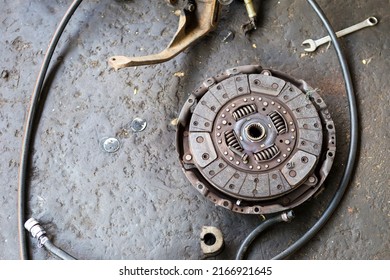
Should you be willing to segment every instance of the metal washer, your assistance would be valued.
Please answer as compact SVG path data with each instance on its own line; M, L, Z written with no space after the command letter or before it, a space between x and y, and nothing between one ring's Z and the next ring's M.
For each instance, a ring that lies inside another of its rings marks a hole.
M118 151L120 147L120 142L117 138L111 137L105 137L101 139L100 143L103 150L108 153L114 153Z

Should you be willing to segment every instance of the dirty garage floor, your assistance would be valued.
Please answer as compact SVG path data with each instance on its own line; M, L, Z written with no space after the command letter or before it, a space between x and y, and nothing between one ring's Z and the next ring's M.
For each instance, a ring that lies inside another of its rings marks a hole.
M201 259L199 236L202 225L218 226L224 234L227 248L217 259L233 259L241 241L260 221L260 217L240 215L214 205L202 197L189 183L182 172L175 151L175 127L172 123L190 92L208 77L237 65L257 64L282 71L304 80L320 90L336 124L338 150L335 163L322 193L296 210L297 216L293 223L276 226L256 241L249 255L253 259L270 258L296 239L315 222L329 201L340 178L347 154L349 137L348 110L341 73L333 48L324 46L313 54L305 55L300 44L304 39L322 37L326 32L306 1L256 1L260 19L259 28L247 39L240 33L240 25L246 20L244 7L239 0L224 9L218 29L172 61L159 65L125 69L115 72L107 66L107 58L112 55L143 55L157 52L168 44L176 29L177 19L172 9L162 1L94 1L84 1L69 24L56 51L45 88L47 96L36 135L32 158L28 212L40 220L55 243L79 259ZM355 175L340 206L326 226L308 245L294 255L293 259L390 259L389 221L390 217L389 175L386 161L389 154L389 91L390 2L386 0L364 1L322 1L318 3L323 7L335 29L340 29L374 15L381 21L376 27L363 30L341 40L347 55L353 76L360 116L360 148ZM30 97L46 48L54 30L71 1L17 1L1 0L0 23L0 119L1 182L0 241L0 259L18 259L16 208L18 163L24 120ZM104 153L99 146L99 139L111 136L120 137L122 148L115 154ZM128 125L135 116L147 119L147 129L134 134ZM31 242L33 259L53 259L51 255ZM221 33L232 30L236 36L231 43L221 43Z

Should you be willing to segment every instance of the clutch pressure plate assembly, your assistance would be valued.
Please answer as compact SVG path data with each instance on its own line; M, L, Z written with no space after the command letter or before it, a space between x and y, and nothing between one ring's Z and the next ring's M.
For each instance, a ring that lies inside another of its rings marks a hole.
M215 204L239 213L254 214L266 214L278 212L296 207L314 195L320 188L328 174L333 163L335 152L335 133L334 124L325 103L318 93L305 82L273 70L265 70L258 66L243 66L230 69L214 77L208 79L190 95L183 107L179 119L177 134L177 147L180 161L186 176L197 190Z

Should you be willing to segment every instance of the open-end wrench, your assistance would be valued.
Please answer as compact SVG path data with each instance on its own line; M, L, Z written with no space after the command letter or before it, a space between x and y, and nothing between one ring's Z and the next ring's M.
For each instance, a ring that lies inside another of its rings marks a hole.
M378 22L377 18L373 17L370 17L365 20L359 23L344 29L336 33L337 37L341 37L343 36L351 33L364 28L376 25ZM324 44L330 42L331 40L330 36L327 36L317 40L309 39L303 41L302 46L307 45L308 47L304 49L307 52L314 52L319 46Z

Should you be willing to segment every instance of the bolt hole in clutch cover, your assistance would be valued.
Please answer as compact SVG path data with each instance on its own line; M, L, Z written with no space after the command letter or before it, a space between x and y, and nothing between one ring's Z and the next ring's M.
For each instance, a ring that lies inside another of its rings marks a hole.
M323 183L333 163L336 148L334 124L325 103L316 91L301 80L297 80L277 71L263 69L259 66L250 65L233 68L207 80L189 96L181 111L177 133L177 147L180 161L186 176L199 192L212 202L235 212L251 214L268 214L290 209L299 205L314 195Z

